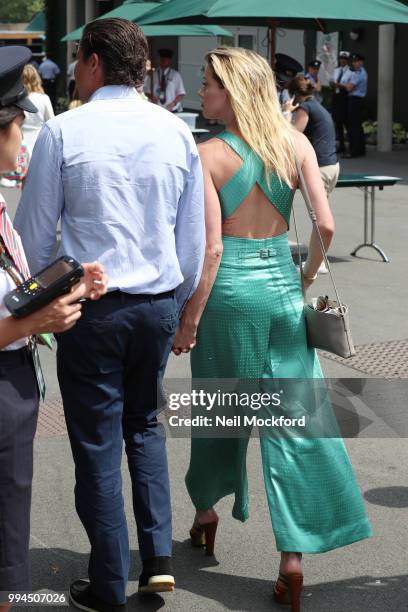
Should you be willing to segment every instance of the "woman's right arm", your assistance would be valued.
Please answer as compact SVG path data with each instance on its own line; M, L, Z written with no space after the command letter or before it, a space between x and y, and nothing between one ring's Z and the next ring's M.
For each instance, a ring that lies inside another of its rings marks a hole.
M334 233L334 221L321 176L315 152L309 140L302 133L296 133L296 147L298 158L300 162L306 185L312 205L316 215L316 219L324 245L326 252L329 247ZM317 234L314 228L313 229L310 240L307 259L304 265L304 272L305 276L311 279L315 276L323 260L320 244ZM306 288L313 282L305 279L305 286Z
M222 222L220 201L211 174L211 167L214 162L211 143L198 146L202 164L204 177L205 218L206 232L206 245L205 256L201 278L196 290L185 307L173 344L173 352L178 355L182 352L187 352L195 346L198 325L217 275L223 250L222 239Z

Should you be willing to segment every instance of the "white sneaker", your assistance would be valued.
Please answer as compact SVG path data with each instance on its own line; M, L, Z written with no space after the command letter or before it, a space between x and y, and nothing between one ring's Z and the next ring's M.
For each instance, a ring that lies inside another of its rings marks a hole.
M326 266L324 261L323 261L320 266L318 270L318 274L327 274L328 272L328 270Z

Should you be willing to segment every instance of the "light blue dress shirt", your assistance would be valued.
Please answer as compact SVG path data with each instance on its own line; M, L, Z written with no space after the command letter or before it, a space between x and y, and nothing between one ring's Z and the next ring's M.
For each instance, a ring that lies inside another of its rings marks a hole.
M347 73L347 77L342 80L343 83L352 83L355 87L352 92L348 92L349 96L361 97L365 97L367 93L368 76L366 70L362 67L358 70L351 70Z
M61 244L58 255L67 254L82 262L101 261L109 277L109 290L119 290L133 294L157 294L177 288L177 299L181 310L199 282L205 247L204 199L202 170L195 142L187 125L175 115L147 101L143 101L134 88L114 85L99 88L85 105L57 116L46 123L37 139L26 182L14 223L21 236L32 272L38 271L49 263L55 242L57 223L61 218Z
M55 79L60 74L60 70L57 64L51 60L47 58L40 65L38 70L42 78L47 80L51 80Z
M331 81L335 83L345 83L349 82L349 78L351 77L351 71L350 67L348 65L344 66L338 66L334 71L332 76Z

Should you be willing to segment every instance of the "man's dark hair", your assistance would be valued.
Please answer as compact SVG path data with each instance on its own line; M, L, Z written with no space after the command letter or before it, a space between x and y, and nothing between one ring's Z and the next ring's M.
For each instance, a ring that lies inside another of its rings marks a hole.
M132 22L121 18L98 19L86 25L84 29L80 43L80 48L86 60L94 53L98 55L103 65L105 85L126 85L139 88L144 82L148 52L148 44L145 36L141 28Z

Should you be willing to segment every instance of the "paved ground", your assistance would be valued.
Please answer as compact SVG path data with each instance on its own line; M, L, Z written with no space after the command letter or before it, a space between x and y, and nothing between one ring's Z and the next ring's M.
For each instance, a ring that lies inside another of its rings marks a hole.
M346 440L374 529L373 539L322 555L307 555L305 562L306 586L303 601L304 610L312 612L398 612L408 610L407 537L408 480L406 472L407 451L406 416L407 393L402 381L379 381L369 401L361 402L348 398L345 408L355 430L361 430L359 438ZM168 443L174 514L174 546L177 588L174 594L141 599L135 593L140 566L137 551L137 539L131 511L130 483L124 469L124 484L132 552L132 566L128 591L130 609L151 610L165 609L176 612L233 610L237 611L278 609L271 599L272 580L276 574L279 555L275 552L262 481L258 442L252 439L248 457L250 488L250 520L244 525L231 519L231 500L227 499L218 505L221 519L214 560L208 560L201 551L192 549L186 539L193 513L183 482L189 455L189 440L169 437ZM335 275L346 302L351 306L354 340L359 345L375 344L371 354L366 348L366 362L354 362L355 367L327 359L322 360L327 376L344 378L379 377L383 374L382 349L387 342L408 339L406 305L408 300L407 267L408 187L404 184L379 191L377 198L377 240L390 257L390 264L381 263L374 252L362 251L360 259L348 256L362 238L362 193L357 189L342 189L335 192L331 201L338 229L331 251ZM35 470L33 500L31 553L34 589L66 590L70 580L85 575L89 549L85 535L75 513L73 498L73 468L60 410L53 355L43 351L48 387L47 406L43 408L35 451ZM388 155L370 152L366 159L344 161L342 171L403 176L408 182L408 153L403 149ZM170 359L168 377L189 377L188 358ZM398 344L391 344L384 360L403 360L402 368L407 368L407 356ZM304 205L297 199L303 241L307 240L309 224L302 210ZM328 291L328 276L318 278L316 292ZM16 190L2 189L13 210L16 200ZM356 380L346 383L351 390L362 383ZM369 366L370 375L363 374L360 368Z

